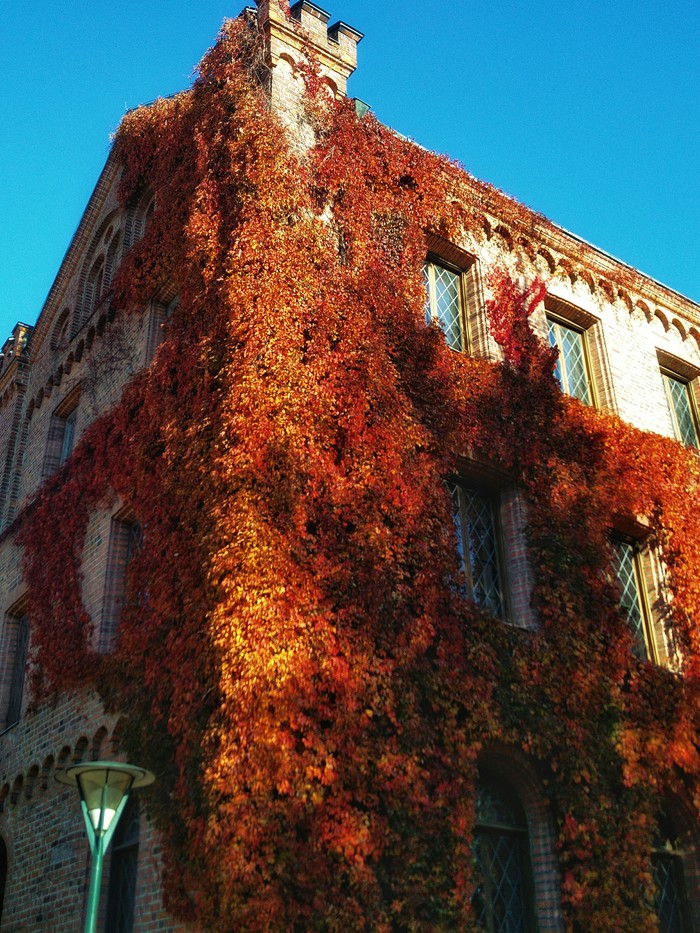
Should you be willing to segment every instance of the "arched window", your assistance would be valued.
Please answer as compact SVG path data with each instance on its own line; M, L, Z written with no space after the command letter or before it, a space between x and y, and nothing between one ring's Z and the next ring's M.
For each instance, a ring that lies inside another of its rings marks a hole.
M479 926L490 933L528 933L535 930L527 821L520 802L510 788L496 777L488 773L482 773L478 786L477 817L474 838L475 855L479 880L472 901Z
M139 808L137 799L132 797L127 806L117 827L112 844L105 933L132 933L134 922L134 911L140 826Z
M684 873L683 854L674 822L664 813L660 813L657 822L657 836L652 854L652 867L657 890L656 901L660 933L689 933L692 929L690 921Z

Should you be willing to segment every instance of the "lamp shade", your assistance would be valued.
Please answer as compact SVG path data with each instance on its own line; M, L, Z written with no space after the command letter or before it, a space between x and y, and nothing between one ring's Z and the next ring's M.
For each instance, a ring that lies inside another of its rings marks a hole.
M132 789L146 786L154 781L154 774L142 768L119 762L96 761L78 764L58 773L55 778L60 782L78 788L94 831L97 835L107 832L122 800Z

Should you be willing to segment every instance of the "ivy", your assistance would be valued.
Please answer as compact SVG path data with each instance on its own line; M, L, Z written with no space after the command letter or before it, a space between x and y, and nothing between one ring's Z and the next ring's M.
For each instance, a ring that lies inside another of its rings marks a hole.
M399 138L345 101L328 102L308 72L308 98L317 144L304 155L292 150L256 76L260 39L244 17L226 25L190 91L126 115L115 144L124 172L119 193L125 205L151 187L157 200L145 236L124 259L113 286L121 313L141 309L167 281L181 296L152 365L129 384L119 405L92 424L62 471L40 490L19 531L31 596L37 696L90 686L125 717L126 754L157 773L151 808L164 838L166 901L171 911L207 930L471 930L475 760L489 743L505 743L531 756L546 789L555 823L567 929L655 930L649 863L655 809L664 791L697 800L700 561L697 458L675 442L645 433L562 395L552 375L554 360L527 323L545 293L540 280L524 291L501 269L489 278L491 331L504 350L502 364L450 352L439 329L425 326L421 275L426 230L453 241L480 229L483 206L464 170ZM450 503L442 480L469 450L509 470L526 503L538 631L531 634L497 623L461 596ZM671 626L683 661L683 677L636 660L610 577L609 530L620 515L646 518L665 561ZM129 505L146 531L143 550L131 561L118 647L108 658L92 651L89 619L80 599L80 561L89 515L117 498ZM525 209L483 185L480 195L507 216L525 216Z

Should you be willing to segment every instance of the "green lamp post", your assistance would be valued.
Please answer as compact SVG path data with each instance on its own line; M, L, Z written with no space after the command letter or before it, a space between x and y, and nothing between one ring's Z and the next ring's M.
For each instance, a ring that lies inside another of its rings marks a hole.
M81 763L56 774L56 779L61 783L78 788L92 856L92 868L86 917L84 929L85 933L96 933L100 890L104 856L132 790L152 783L155 779L152 773L142 768L119 762L96 761Z

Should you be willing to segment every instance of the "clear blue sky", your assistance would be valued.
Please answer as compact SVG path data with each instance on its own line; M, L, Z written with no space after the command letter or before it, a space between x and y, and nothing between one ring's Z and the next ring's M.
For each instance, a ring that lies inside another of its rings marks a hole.
M379 119L425 146L452 156L477 176L486 179L568 229L695 300L700 301L700 12L698 1L604 0L519 0L423 0L327 0L332 23L339 18L365 33L349 93L370 103ZM0 59L4 68L0 109L0 167L5 186L0 204L0 341L18 319L34 324L107 154L110 136L126 109L188 86L194 66L214 39L224 17L237 15L245 4L217 0L124 0L120 3L1 0L0 5Z

